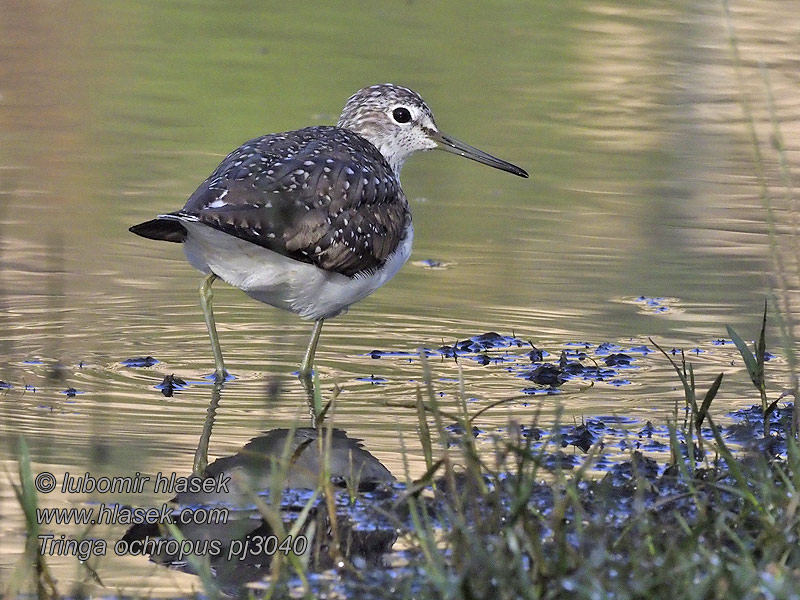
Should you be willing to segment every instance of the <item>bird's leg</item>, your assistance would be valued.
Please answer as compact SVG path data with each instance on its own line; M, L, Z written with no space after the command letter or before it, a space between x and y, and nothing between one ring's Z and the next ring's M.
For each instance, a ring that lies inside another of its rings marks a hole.
M305 392L312 429L316 429L318 424L318 414L319 410L314 382L311 372L304 376L301 372L298 377Z
M225 369L216 327L212 306L213 293L211 287L217 277L214 273L210 273L203 281L200 287L200 300L213 352L215 364L215 379L218 381L225 381L227 374Z
M312 372L314 358L324 319L321 318L315 321L310 341L301 364L299 375L301 379L310 380Z
M195 454L193 465L193 474L197 476L203 476L208 465L208 450L210 438L214 423L217 409L219 405L221 397L221 393L224 381L219 379L215 381L212 389L211 400L204 423L202 433Z
M312 427L316 428L322 411L319 402L318 390L315 390L314 381L312 377L313 371L313 362L323 323L323 319L318 319L315 322L312 332L311 338L303 359L299 372L299 378L306 393L311 419Z

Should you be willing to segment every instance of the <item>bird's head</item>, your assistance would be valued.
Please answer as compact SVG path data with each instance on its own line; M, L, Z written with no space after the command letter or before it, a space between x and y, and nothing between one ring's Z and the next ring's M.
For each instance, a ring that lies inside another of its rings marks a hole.
M338 126L353 131L371 142L383 155L398 176L406 159L413 153L426 150L441 149L514 174L523 177L528 177L527 171L457 140L441 132L436 125L432 111L418 93L407 88L392 84L380 84L361 89L348 99L338 122Z

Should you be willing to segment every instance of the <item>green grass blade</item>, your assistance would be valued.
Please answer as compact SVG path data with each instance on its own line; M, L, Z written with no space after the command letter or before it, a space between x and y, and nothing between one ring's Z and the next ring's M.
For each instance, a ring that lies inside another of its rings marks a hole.
M707 414L711 404L721 385L725 373L720 373L715 380L707 392L698 410L696 417L696 426L699 430Z
M419 435L425 461L426 465L426 469L430 470L433 464L432 453L432 444L430 430L428 426L424 404L419 386L417 384L416 389L416 405L419 424Z
M759 372L761 375L761 381L764 382L764 368L766 349L765 335L767 318L767 302L765 299L763 318L759 339L756 345L756 360L759 368Z
M651 343L667 358L673 367L679 377L688 397L689 384L685 374L682 369L678 366L669 354L659 345L651 338L648 338Z
M184 557L200 580L205 593L205 597L209 600L215 600L221 596L221 591L212 570L208 556L200 556L190 553L184 556ZM164 524L169 534L181 545L187 540L180 529L172 521Z
M724 459L731 475L735 481L739 490L744 498L759 512L763 512L764 508L750 489L748 483L749 480L742 470L739 463L733 456L730 450L725 443L719 428L714 422L709 414L707 417L709 426L711 429L717 445L717 449Z
M758 362L752 351L748 347L746 343L730 325L726 325L727 331L740 353L743 359L750 378L756 387L760 387Z

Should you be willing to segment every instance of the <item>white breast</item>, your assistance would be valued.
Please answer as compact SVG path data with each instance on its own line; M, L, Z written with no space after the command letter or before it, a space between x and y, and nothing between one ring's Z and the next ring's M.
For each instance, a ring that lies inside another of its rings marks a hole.
M188 233L184 248L188 260L192 266L205 273L212 272L231 285L240 289L255 299L270 305L293 312L306 319L330 318L346 311L350 305L368 296L392 278L409 258L413 239L413 226L409 225L398 248L376 272L351 278L341 274L325 271L313 265L294 260L199 223L188 221L182 221Z

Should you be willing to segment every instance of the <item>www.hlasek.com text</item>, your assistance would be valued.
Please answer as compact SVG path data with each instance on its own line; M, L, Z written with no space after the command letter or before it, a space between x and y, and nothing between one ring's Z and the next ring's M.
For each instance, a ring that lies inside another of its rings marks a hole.
M159 508L147 508L101 503L98 507L68 508L36 508L37 522L41 525L92 525L96 524L117 525L166 524L172 523L180 525L194 524L199 525L223 524L228 522L229 509L224 507L195 507L191 509L178 510L168 504L164 504Z

